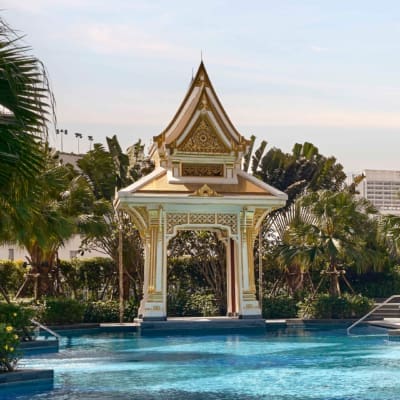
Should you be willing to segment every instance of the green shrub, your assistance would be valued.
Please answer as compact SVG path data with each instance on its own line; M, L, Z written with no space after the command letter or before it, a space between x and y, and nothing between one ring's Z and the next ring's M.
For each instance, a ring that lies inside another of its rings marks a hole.
M187 308L187 304L189 301L190 295L191 294L184 290L169 290L167 294L167 312L169 316L184 316Z
M192 294L183 290L168 293L167 301L168 315L175 316L214 316L219 314L219 313L214 294L204 293L196 293Z
M400 292L400 267L395 267L389 272L371 272L360 274L349 274L349 278L351 282L353 289L371 298L387 298Z
M47 324L68 324L79 323L83 321L85 305L73 299L61 298L50 298L45 300L45 305L44 312L42 318L43 322Z
M97 301L95 302L90 302L86 304L83 321L86 322L91 323L114 322L119 322L119 303L115 301Z
M125 305L124 317L124 321L128 322L132 322L138 315L139 302L137 299L131 298Z
M19 337L14 328L11 324L5 323L0 323L0 372L9 371L13 371L18 361L18 355L17 348L20 342Z
M22 284L24 280L25 269L23 267L23 262L15 262L7 260L0 260L0 281L3 287L7 292L16 293L19 288Z
M113 277L116 271L116 267L114 261L108 258L96 257L97 258L86 259L77 261L76 267L77 271L77 275L72 278L76 280L71 284L75 287L84 287L88 289L89 299L96 301L98 300L106 282L110 281Z
M190 296L188 301L185 306L185 315L190 316L188 315L195 316L213 316L218 315L218 308L216 304L215 296L213 294L201 293L197 293Z
M341 297L332 296L328 294L320 294L313 300L307 299L302 303L301 303L299 312L300 316L306 318L329 319L352 318L359 318L366 314L373 306L373 301L368 298L361 295L355 295L345 294Z
M296 318L298 310L297 301L290 297L282 296L277 297L265 297L263 300L263 308L262 313L264 318L272 319L273 318Z
M119 322L119 301L97 301L95 302L89 302L85 304L85 308L83 321L89 323ZM125 305L124 314L124 321L129 322L133 321L137 314L138 307L137 302L131 300Z
M32 324L30 320L35 316L35 312L33 308L29 306L25 306L14 304L0 303L0 321L7 324L12 326L15 332L14 333L19 335L20 337L25 338L26 336L30 336Z

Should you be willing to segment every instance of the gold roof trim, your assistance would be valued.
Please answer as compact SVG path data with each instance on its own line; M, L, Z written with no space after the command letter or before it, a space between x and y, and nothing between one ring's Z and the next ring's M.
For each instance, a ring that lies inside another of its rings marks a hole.
M222 197L222 195L218 194L216 191L211 188L206 184L203 185L203 186L194 192L191 196L206 197Z
M202 183L169 183L168 180L166 170L164 173L156 177L140 188L134 191L134 193L147 194L164 194L191 195L205 185ZM212 185L212 189L221 196L240 195L251 195L258 196L273 195L272 193L241 176L238 176L238 183L229 184L208 182L208 185ZM211 176L210 181L213 179Z

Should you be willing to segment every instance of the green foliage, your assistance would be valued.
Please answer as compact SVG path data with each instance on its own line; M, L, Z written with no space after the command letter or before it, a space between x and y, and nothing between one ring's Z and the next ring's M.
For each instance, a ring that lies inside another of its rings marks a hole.
M169 243L168 251L170 252L168 271L168 291L171 295L168 300L174 304L174 307L180 308L178 315L182 312L188 312L183 310L185 304L189 302L189 297L194 294L214 293L220 315L226 315L226 252L224 244L220 241L215 233L206 231L180 231Z
M170 316L185 316L186 310L186 304L189 302L190 294L188 291L178 288L174 288L169 284L167 295L167 314Z
M91 323L118 322L119 322L119 301L97 301L95 302L89 302L85 304L84 322ZM132 322L137 315L138 306L137 302L131 301L125 306L124 315L124 322Z
M359 274L355 274L348 277L354 290L361 293L366 296L372 298L387 298L395 294L400 293L400 267L396 267L388 272L370 272Z
M26 272L22 265L22 262L16 262L5 260L0 260L0 282L2 286L7 292L11 293L15 293L18 289L23 281L25 272Z
M373 301L368 298L361 295L353 295L345 294L340 297L332 296L328 294L320 294L314 300L306 299L300 305L299 316L306 318L329 319L354 318L360 318L373 308Z
M83 320L85 309L85 305L77 300L64 298L49 298L45 300L45 307L44 312L42 317L42 321L47 324L66 324L81 323Z
M335 157L326 157L320 154L318 148L310 143L306 142L303 144L296 143L293 148L292 153L284 153L282 150L275 148L270 149L260 160L260 156L253 158L253 174L265 182L288 194L288 205L307 189L309 191L316 191L322 189L337 191L343 187L346 177L341 164L337 163ZM262 153L265 147L265 143L262 143Z
M115 263L112 259L108 258L97 257L89 259L79 260L78 264L79 278L80 282L89 290L89 296L91 300L98 300L102 290L107 281L110 281L116 272L116 268Z
M90 302L86 304L83 321L86 322L91 323L114 322L119 322L119 303L116 301L97 301L95 302Z
M168 315L175 316L214 316L219 315L219 309L214 295L209 293L203 293L195 292L192 294L187 291L181 290L179 291L173 291L168 294L167 301Z
M82 157L77 163L79 167L90 181L96 199L104 198L110 200L112 199L115 193L115 187L117 178L114 169L113 159L110 153L106 151L103 145L95 142L94 148Z
M44 68L41 62L30 54L30 49L4 20L0 17L0 106L5 107L0 114L0 198L1 207L0 215L5 214L13 220L23 218L24 211L20 208L21 200L26 201L31 187L30 182L42 169L42 157L38 136L46 137L46 118L51 107L52 97ZM0 218L0 226L4 219Z
M0 302L0 321L12 325L16 334L23 338L31 332L31 320L36 314L33 307L15 304L11 304Z
M294 298L285 296L279 296L277 297L265 297L263 300L263 308L262 312L263 318L271 319L276 318L297 318L298 309L297 302Z
M0 323L0 372L8 372L13 371L18 361L18 355L17 348L19 344L19 337L15 330L13 326L7 322L8 323Z
M190 315L197 316L195 315L204 316L214 316L218 315L218 308L216 304L215 296L213 294L201 293L197 293L190 296L188 302L186 306L185 314L189 316Z

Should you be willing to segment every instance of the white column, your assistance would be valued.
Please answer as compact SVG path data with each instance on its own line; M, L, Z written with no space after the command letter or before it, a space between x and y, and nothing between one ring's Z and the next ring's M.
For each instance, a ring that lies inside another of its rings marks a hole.
M241 274L241 292L240 317L245 318L256 318L261 317L261 310L258 302L256 298L256 292L255 287L253 247L255 238L254 233L253 222L254 212L243 209L241 216L240 243L241 257L240 256L241 264L240 268Z
M166 308L166 298L165 294L166 290L165 280L166 268L166 250L164 232L163 209L149 209L150 230L149 228L149 245L148 268L147 291L146 288L146 282L144 297L140 309L140 313L144 320L165 320L167 315Z

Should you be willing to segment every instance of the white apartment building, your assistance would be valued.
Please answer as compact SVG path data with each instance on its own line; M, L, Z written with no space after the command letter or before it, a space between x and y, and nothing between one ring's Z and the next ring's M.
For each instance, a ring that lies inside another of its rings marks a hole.
M400 215L400 171L388 170L372 170L368 169L363 171L365 177L363 181L359 184L358 188L360 195L373 203L380 213L385 214L396 214Z

